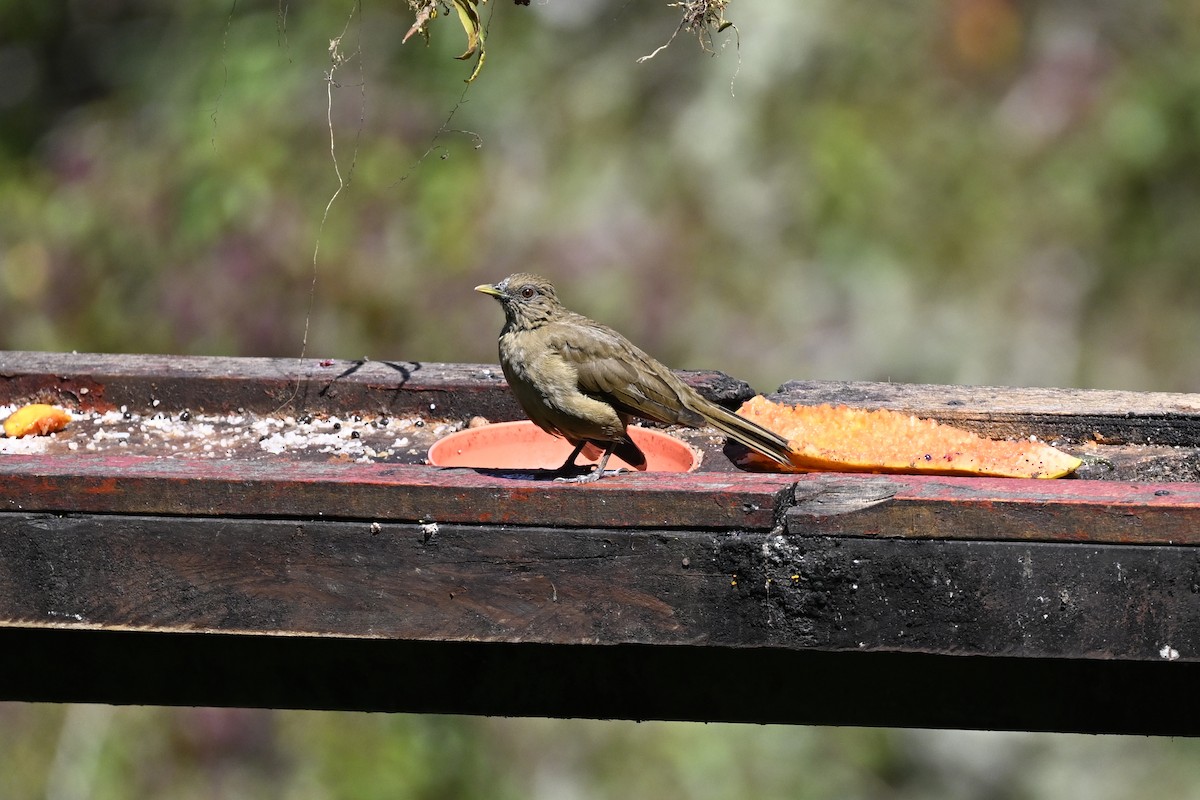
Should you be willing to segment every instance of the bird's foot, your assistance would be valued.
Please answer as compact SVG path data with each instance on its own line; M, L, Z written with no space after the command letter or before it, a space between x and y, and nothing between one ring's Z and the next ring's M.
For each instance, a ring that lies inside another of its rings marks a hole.
M600 471L595 469L580 475L565 475L559 476L554 479L557 482L580 484L592 483L599 480L603 477L610 477L618 475L626 471L623 467L617 469Z
M553 479L555 482L564 483L581 484L590 483L598 480L600 476L593 472L581 475L567 476L559 476Z
M589 477L594 470L594 465L590 464L579 465L572 463L568 463L550 472L550 474L555 482L584 482L583 479L590 479Z

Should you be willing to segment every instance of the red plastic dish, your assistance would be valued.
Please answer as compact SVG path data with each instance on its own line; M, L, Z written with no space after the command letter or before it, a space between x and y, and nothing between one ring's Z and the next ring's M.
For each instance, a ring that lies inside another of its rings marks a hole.
M430 449L428 457L430 463L437 466L524 469L554 469L560 467L572 451L572 445L564 439L546 433L529 421L516 421L491 424L454 433L439 440ZM688 472L697 468L699 459L688 445L668 435L652 429L632 426L628 429L630 436L647 457L647 471ZM576 464L596 463L602 453L597 449L587 448L576 458ZM632 468L615 455L608 460L607 469Z

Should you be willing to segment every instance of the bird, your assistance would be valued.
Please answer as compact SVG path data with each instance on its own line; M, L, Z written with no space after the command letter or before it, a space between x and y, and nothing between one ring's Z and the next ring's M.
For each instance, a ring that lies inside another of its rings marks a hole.
M475 290L498 300L506 317L498 342L501 368L521 408L536 425L550 434L563 437L575 447L558 471L560 479L585 483L600 479L610 456L614 454L636 469L646 469L646 457L628 434L629 421L635 417L664 424L678 424L696 428L711 425L739 443L782 465L790 464L787 440L701 396L669 369L613 329L563 307L549 280L530 273L515 273L494 284L476 285ZM565 477L579 469L574 460L589 444L604 450L597 466L583 475Z

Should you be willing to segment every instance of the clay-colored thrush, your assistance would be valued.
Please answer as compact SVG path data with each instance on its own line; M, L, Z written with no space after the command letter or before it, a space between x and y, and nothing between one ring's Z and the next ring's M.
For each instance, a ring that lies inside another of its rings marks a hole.
M596 470L575 479L585 483L600 478L611 453L638 469L645 469L645 456L625 431L631 417L638 417L661 423L702 427L707 423L747 447L782 464L789 464L787 440L702 397L667 368L614 330L562 307L551 284L537 275L516 273L495 284L483 284L474 288L499 300L507 318L499 338L499 356L503 372L519 403L531 420L547 432L565 437L575 448L559 472L576 471L575 459L589 443L604 449Z

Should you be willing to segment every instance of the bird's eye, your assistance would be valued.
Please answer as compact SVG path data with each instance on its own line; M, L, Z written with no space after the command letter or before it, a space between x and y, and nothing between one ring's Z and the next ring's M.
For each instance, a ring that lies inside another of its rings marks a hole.
M523 298L527 299L531 298L536 294L536 290L532 287L527 286L522 289L520 293Z

